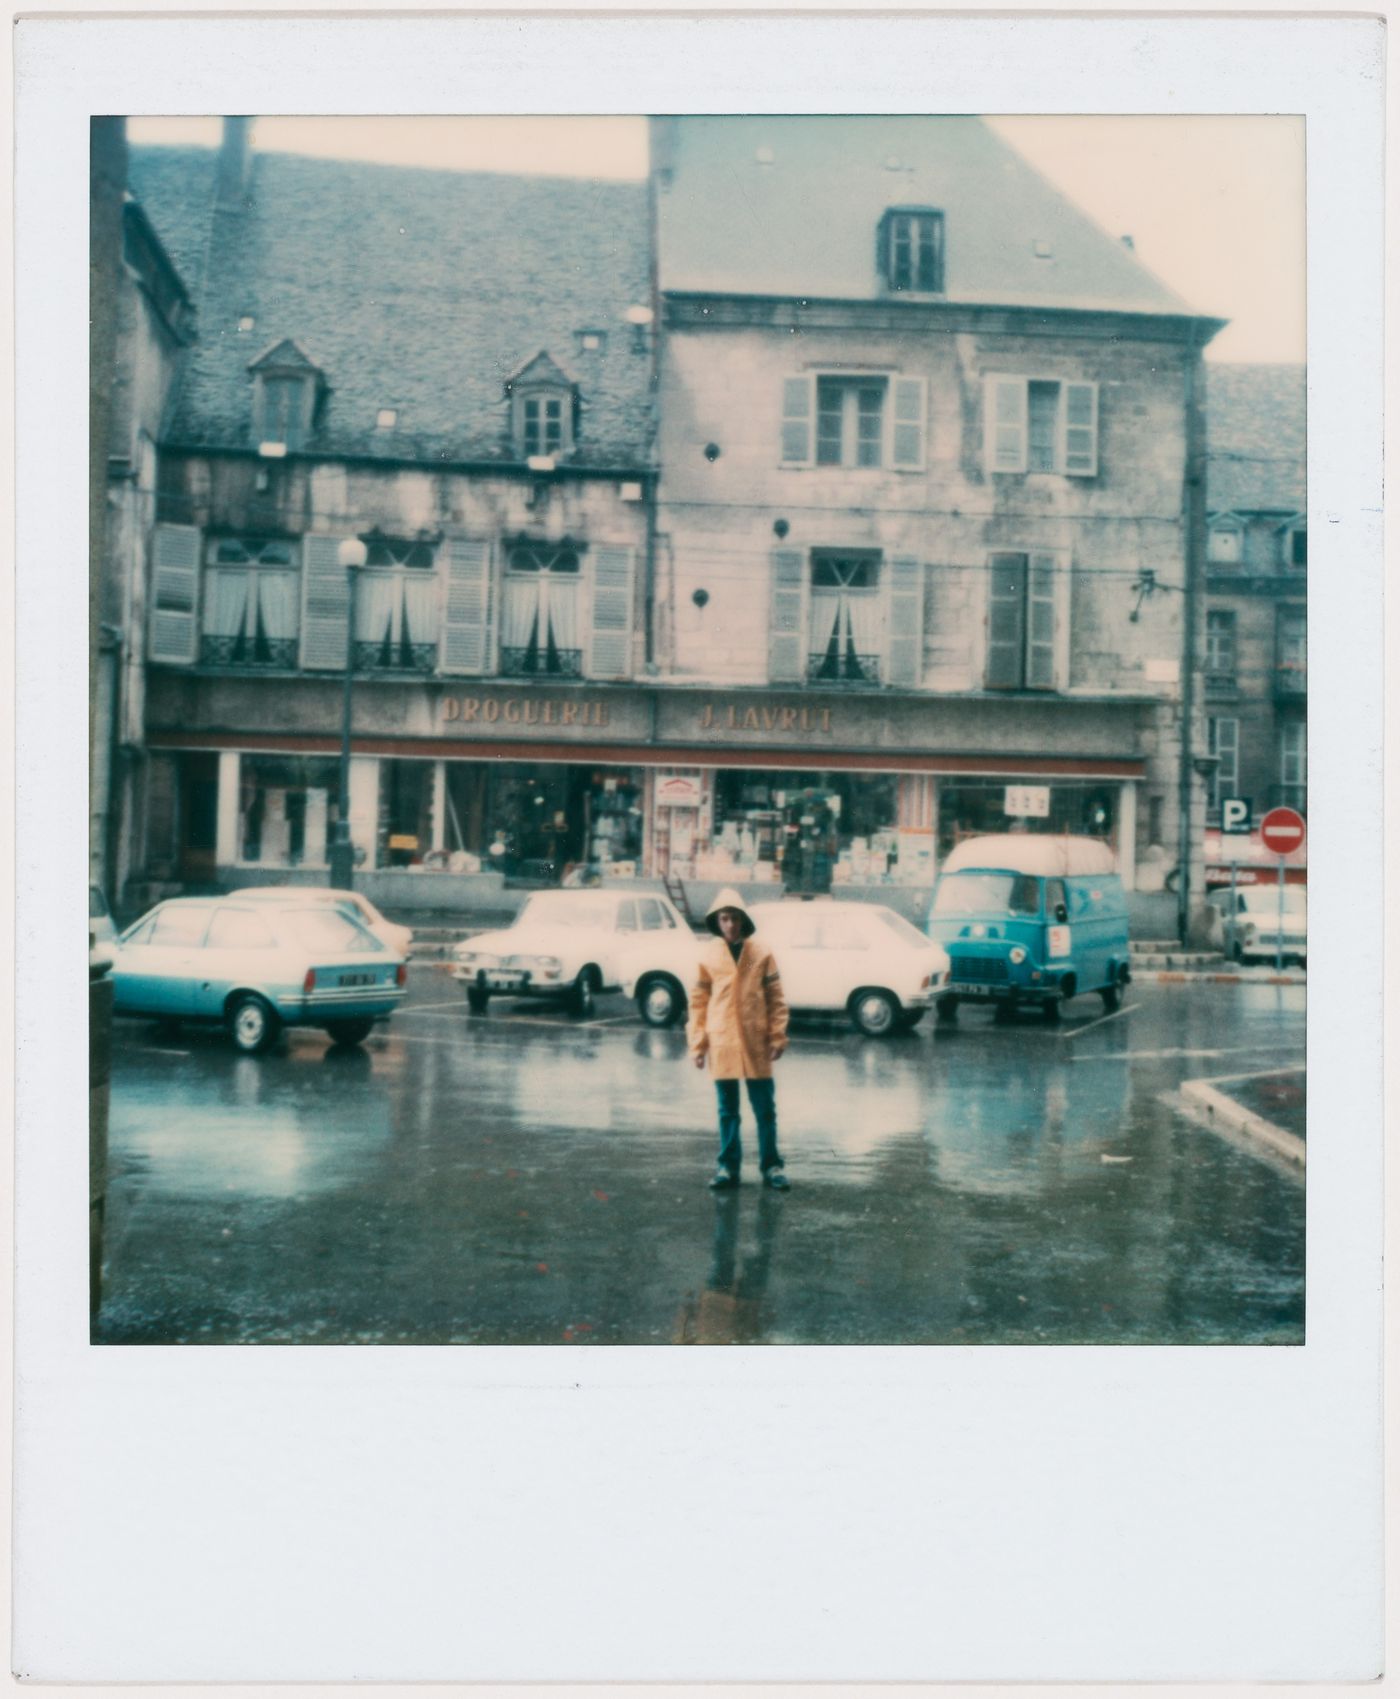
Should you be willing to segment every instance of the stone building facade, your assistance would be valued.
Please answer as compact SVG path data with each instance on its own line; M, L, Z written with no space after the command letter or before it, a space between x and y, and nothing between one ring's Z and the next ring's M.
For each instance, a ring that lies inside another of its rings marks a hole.
M1188 839L1199 856L1200 784L1192 772L1192 829L1180 825L1184 631L1202 536L1187 471L1198 447L1201 351L1219 326L1172 297L1125 248L1081 218L978 119L723 119L653 121L660 305L658 556L662 669L677 681L718 683L760 706L771 700L831 703L832 733L801 745L812 772L798 780L779 741L762 781L713 771L709 784L711 870L742 871L769 839L820 840L832 883L923 881L960 836L999 830L1069 830L1107 837L1128 885L1158 879ZM876 746L862 736L872 712L887 730Z
M1208 823L1217 826L1221 796L1247 797L1256 819L1272 806L1285 805L1307 814L1307 661L1306 368L1296 365L1213 366L1209 375L1208 541L1206 555L1206 625L1203 661L1208 747L1219 758L1210 782Z

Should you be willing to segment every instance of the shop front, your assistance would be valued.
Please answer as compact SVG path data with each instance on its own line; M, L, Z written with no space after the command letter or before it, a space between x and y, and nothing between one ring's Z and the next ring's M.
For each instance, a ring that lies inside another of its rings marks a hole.
M397 705L393 733L356 723L350 777L350 826L360 872L488 876L494 888L648 879L874 897L910 910L925 900L942 859L965 837L1011 831L1093 835L1110 845L1130 889L1133 883L1139 787L1147 780L1146 814L1171 781L1151 772L1140 735L1159 705L1139 703L1101 713L1067 702L1020 704L870 695L833 702L750 691L725 699L692 688L560 685L444 692L437 686ZM255 734L155 734L169 746L199 753L200 772L217 772L217 873L323 877L339 804L338 739L323 733L267 731Z

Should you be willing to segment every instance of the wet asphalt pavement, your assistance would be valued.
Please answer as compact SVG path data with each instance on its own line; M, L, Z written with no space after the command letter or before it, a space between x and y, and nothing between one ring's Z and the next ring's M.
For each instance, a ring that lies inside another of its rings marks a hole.
M1135 985L1121 1014L1104 1020L1097 998L1079 999L1058 1028L1032 1016L999 1026L981 1009L887 1042L860 1039L841 1021L799 1020L777 1075L781 1143L794 1189L784 1196L759 1188L747 1105L743 1186L728 1196L707 1191L715 1145L712 1083L686 1062L682 1032L646 1030L620 997L602 998L590 1024L545 1007L494 1002L489 1017L468 1019L459 988L433 963L411 969L409 1002L358 1052L333 1051L321 1033L292 1032L266 1057L238 1057L219 1034L118 1021L113 1056L105 1293L93 1338L101 1343L575 1343L1298 1343L1303 1338L1304 1184L1284 1163L1181 1116L1171 1098L1182 1080L1294 1067L1304 1061L1304 989L1262 985Z

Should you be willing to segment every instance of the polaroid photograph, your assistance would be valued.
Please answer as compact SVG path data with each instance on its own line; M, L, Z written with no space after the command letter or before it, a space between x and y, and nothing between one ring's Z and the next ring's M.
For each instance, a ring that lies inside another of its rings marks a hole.
M1380 26L1367 20L519 16L462 19L32 18L17 30L18 783L17 1474L15 1670L43 1680L1361 1680L1380 1671L1380 784L1366 751L1380 732L1380 605ZM88 1080L70 1042L85 957Z

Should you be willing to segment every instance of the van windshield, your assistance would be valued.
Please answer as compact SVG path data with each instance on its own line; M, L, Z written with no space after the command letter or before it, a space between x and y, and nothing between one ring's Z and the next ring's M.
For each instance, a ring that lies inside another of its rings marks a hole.
M968 871L946 875L939 884L933 910L937 915L974 914L1006 914L1038 916L1040 908L1039 880L1033 876L1008 873Z

